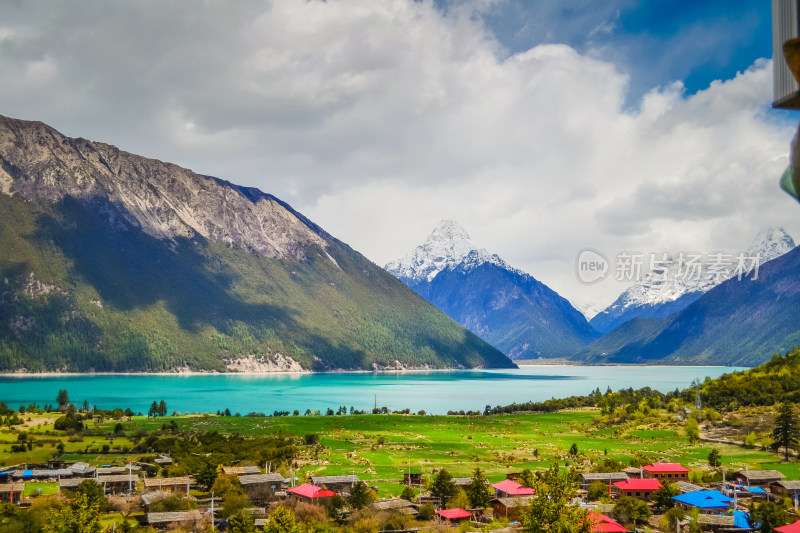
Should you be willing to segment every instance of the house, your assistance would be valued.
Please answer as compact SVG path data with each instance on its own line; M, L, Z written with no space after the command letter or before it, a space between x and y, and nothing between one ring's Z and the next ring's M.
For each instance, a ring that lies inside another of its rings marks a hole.
M683 481L679 481L674 484L676 484L681 494L685 494L685 493L697 491L704 490L704 488L698 485L691 483Z
M157 465L162 467L170 465L172 465L174 462L171 457L165 455L161 455L154 460L154 461Z
M182 511L180 512L164 512L148 513L144 515L144 524L157 529L165 530L173 524L178 524L186 521L190 518L190 514L195 514L197 511Z
M104 465L106 466L96 467L96 475L117 475L126 474L130 471L137 472L141 470L141 467L137 465L121 466L112 466Z
M9 503L19 503L24 491L25 483L21 482L16 483L12 483L0 484L0 502Z
M73 472L75 476L83 478L89 478L94 477L96 468L84 462L76 462L67 468Z
M592 533L628 533L627 529L616 521L604 514L594 511L590 511L587 516L588 519L592 525L591 529Z
M800 533L800 520L796 521L791 524L786 525L774 528L774 529L780 533Z
M416 515L417 511L414 505L410 501L400 498L396 498L372 503L370 507L377 511L394 511L406 515Z
M337 495L338 494L330 490L327 490L309 483L304 483L302 485L288 489L287 492L301 500L311 503L322 501L328 501L324 499Z
M26 469L22 470L17 470L13 472L12 479L17 480L57 480L63 478L68 478L73 477L74 473L72 470L66 469Z
M403 473L403 484L409 486L413 485L418 486L422 486L422 473L418 472L413 472L409 473Z
M722 515L714 514L700 514L697 519L697 522L704 531L720 532L738 532L753 531L754 529L750 521L748 512L736 511L732 514L726 514Z
M737 472L734 476L737 484L746 485L768 486L779 481L787 477L777 470L744 470Z
M92 478L68 478L64 479L60 479L58 483L59 487L59 491L66 490L74 491L79 484L87 480L87 479L91 482L98 483L96 479Z
M591 483L598 481L603 483L604 485L608 485L612 483L628 479L630 477L624 472L613 472L609 473L582 473L581 475L580 488L587 491Z
M729 510L734 500L718 491L714 490L702 490L685 493L671 498L678 503L680 507L689 510L696 508L702 513L721 513Z
M188 496L191 483L191 478L187 476L183 476L179 477L157 478L147 478L144 480L145 492L150 491L160 491L183 492Z
M641 468L633 467L624 467L621 471L627 474L629 478L639 478L643 477L643 472Z
M460 522L465 519L468 519L472 517L471 513L468 512L461 508L457 508L455 509L445 509L437 511L437 515L443 518L452 522Z
M781 480L783 481L778 481L771 485L771 492L776 495L790 497L800 494L800 481L796 480Z
M688 474L692 471L678 463L654 463L642 467L642 478L648 478L657 479L661 481L670 482L684 481L688 480Z
M471 477L455 477L451 480L456 486L460 488L465 489L472 484L473 478Z
M615 493L620 497L625 496L638 498L646 501L650 501L655 491L662 487L661 482L657 479L651 478L649 479L630 479L614 483Z
M170 497L174 494L172 492L160 491L156 491L152 492L143 493L141 497L143 511L146 514L151 512L150 508L152 504L153 504Z
M335 476L311 476L311 484L333 491L338 492L344 495L348 495L352 486L360 481L356 475L339 475Z
M114 475L105 475L94 478L96 482L102 486L106 495L111 494L123 494L136 490L136 484L139 480L138 476L134 474L116 474Z
M490 503L493 509L495 518L505 518L511 521L518 520L525 509L531 507L531 496L516 496L512 497L501 497L492 499Z
M260 474L260 470L258 466L226 466L222 468L223 474L228 475L245 475Z
M267 491L274 496L279 493L285 494L285 488L284 479L282 475L278 473L271 473L267 474L255 474L239 475L238 479L247 494L252 500L254 496L262 495Z
M520 481L522 477L522 472L518 471L514 471L516 472L512 472L506 473L506 479L511 481L520 482Z
M534 490L524 486L516 482L507 479L491 485L495 490L498 498L501 497L526 496L530 496L534 494Z

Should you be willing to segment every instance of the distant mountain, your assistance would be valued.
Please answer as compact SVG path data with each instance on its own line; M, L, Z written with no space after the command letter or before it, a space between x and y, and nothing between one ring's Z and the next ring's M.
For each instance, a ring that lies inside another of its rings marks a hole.
M745 275L742 279L732 278L711 289L681 311L668 317L659 319L636 318L625 323L588 346L573 358L577 361L595 363L638 363L756 365L768 360L774 353L783 353L800 344L800 262L800 248L795 248L760 267L757 280Z
M48 125L0 117L0 371L270 371L488 367L514 367L508 358L443 314L373 263L273 196L169 164L127 153L107 144L65 137Z
M424 243L403 257L386 265L387 270L454 319L513 359L569 356L599 336L586 320L568 301L530 275L509 265L498 256L478 247L463 228L453 221L442 221L433 231Z
M643 281L632 286L622 293L617 300L590 320L590 324L599 332L605 334L615 329L622 324L634 318L663 318L682 310L702 296L706 292L726 279L727 277L707 277L710 256L704 256L699 264L704 274L697 276L687 275L680 270L688 267L677 257L668 257L666 261L660 261L645 277ZM743 253L746 258L757 257L762 264L778 257L792 250L795 246L793 239L781 228L770 228L760 231L749 248ZM731 254L731 258L735 261L739 254Z

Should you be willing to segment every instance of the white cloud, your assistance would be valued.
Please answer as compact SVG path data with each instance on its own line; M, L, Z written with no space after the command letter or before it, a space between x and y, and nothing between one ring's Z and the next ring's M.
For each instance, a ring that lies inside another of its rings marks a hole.
M605 283L586 288L576 281L572 263L581 247L589 246L611 253L624 249L641 250L743 248L762 225L782 224L799 237L798 208L777 189L777 178L786 163L792 127L770 113L770 64L762 60L732 80L717 82L698 94L687 96L680 82L651 90L632 111L625 103L630 78L615 65L563 45L542 45L514 55L505 51L470 10L490 8L494 3L467 3L444 14L429 1L386 0L310 1L276 0L264 6L224 2L144 2L40 7L26 3L0 7L0 20L8 21L0 35L0 68L6 75L0 91L1 113L46 121L66 133L114 143L123 149L171 161L280 196L381 265L420 243L441 217L459 220L478 242L575 300L611 300L621 288Z

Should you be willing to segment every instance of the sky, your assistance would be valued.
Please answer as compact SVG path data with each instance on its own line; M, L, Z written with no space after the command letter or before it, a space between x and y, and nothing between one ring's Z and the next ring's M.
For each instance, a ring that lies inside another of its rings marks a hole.
M781 226L800 239L800 207L777 187L800 115L772 109L771 25L769 1L585 0L408 0L140 1L47 3L12 0L0 3L0 114L48 123L66 135L110 143L127 151L171 162L276 195L375 262L383 265L419 245L442 218L459 221L475 241L553 288L580 308L599 308L613 301L625 286L610 280L588 285L579 280L574 266L580 251L589 247L609 257L632 250L648 253L745 249L761 227Z

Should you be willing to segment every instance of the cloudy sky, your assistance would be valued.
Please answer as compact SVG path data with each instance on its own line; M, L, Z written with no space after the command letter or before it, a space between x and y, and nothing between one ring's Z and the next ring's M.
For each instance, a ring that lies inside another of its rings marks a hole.
M581 306L611 302L622 288L610 281L585 287L576 279L574 263L579 250L589 246L611 256L624 249L646 252L744 249L762 226L781 226L800 238L800 207L777 188L799 116L771 109L771 37L769 2L706 0L493 0L413 1L406 0L144 1L8 2L0 3L0 114L44 121L66 134L112 143L128 151L172 162L277 195L381 265L420 244L441 218L457 220L482 245L538 278Z

